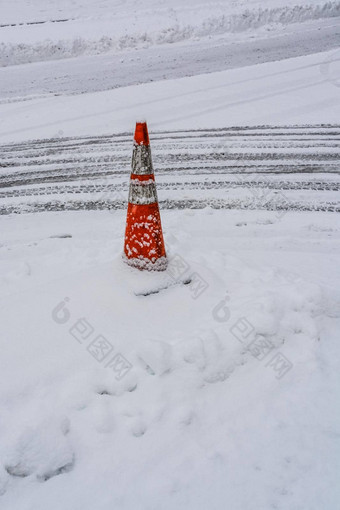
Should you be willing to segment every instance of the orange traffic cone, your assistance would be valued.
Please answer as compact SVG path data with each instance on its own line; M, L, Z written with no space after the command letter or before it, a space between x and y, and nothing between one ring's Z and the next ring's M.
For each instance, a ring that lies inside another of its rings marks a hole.
M149 140L148 131L146 122L137 122L135 131L129 194L125 236L124 253L123 257L128 264L141 269L154 270L161 271L166 269L167 263L157 196L156 185L154 177Z

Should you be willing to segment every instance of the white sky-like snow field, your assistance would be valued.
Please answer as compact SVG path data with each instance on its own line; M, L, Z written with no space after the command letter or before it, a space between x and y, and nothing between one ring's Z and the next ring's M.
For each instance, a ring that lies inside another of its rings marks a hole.
M121 259L125 222L125 211L73 211L2 215L0 222L0 508L6 510L254 510L338 510L340 503L338 476L340 469L340 346L340 213L317 211L215 210L208 207L201 210L161 210L169 267L165 273L140 272L125 265ZM234 126L340 124L339 3L300 0L199 2L161 1L17 1L0 4L0 141L14 158L22 142L39 139L130 132L132 141L135 119L147 118L151 143L156 130L188 130ZM222 190L209 190L209 196L221 196ZM128 182L130 160L124 167ZM0 167L0 177L11 170ZM246 191L234 189L235 197Z

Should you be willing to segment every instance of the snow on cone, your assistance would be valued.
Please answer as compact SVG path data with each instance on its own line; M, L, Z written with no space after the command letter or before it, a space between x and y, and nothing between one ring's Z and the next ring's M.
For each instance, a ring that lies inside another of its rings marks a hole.
M125 237L124 252L123 257L128 264L141 269L161 271L166 269L167 263L160 216L158 201L151 156L151 152L147 127L146 122L137 122L134 139L134 146L132 160L132 169L130 181Z

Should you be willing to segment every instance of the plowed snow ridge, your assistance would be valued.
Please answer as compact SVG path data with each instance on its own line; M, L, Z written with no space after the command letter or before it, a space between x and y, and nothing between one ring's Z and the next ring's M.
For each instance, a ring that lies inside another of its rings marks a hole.
M336 17L340 15L340 2L329 1L316 5L300 5L270 8L246 9L230 15L230 9L225 9L225 13L213 16L203 17L200 22L188 23L189 16L185 17L175 14L166 18L166 26L154 30L154 22L148 30L138 29L134 31L130 28L125 33L112 36L118 32L112 23L111 30L107 28L101 36L96 39L88 39L86 29L83 36L55 38L49 36L38 42L1 42L0 47L0 66L16 65L24 63L67 58L84 55L99 54L127 49L177 42L228 33L242 32L272 24L280 24L284 25L323 18ZM28 28L37 25L66 24L74 20L68 19L53 19L49 20L39 20L21 24ZM11 24L3 24L0 30L11 29Z

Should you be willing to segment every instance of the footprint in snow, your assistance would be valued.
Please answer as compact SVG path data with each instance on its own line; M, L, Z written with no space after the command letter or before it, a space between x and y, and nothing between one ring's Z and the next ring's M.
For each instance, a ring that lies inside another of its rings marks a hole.
M30 427L23 431L9 447L9 451L5 457L5 469L9 475L22 478L30 476L34 476L40 481L46 481L53 477L63 473L69 472L73 468L75 461L75 456L67 436L69 429L69 425L65 426L65 421L55 423L51 420L49 423L45 422L36 427Z

